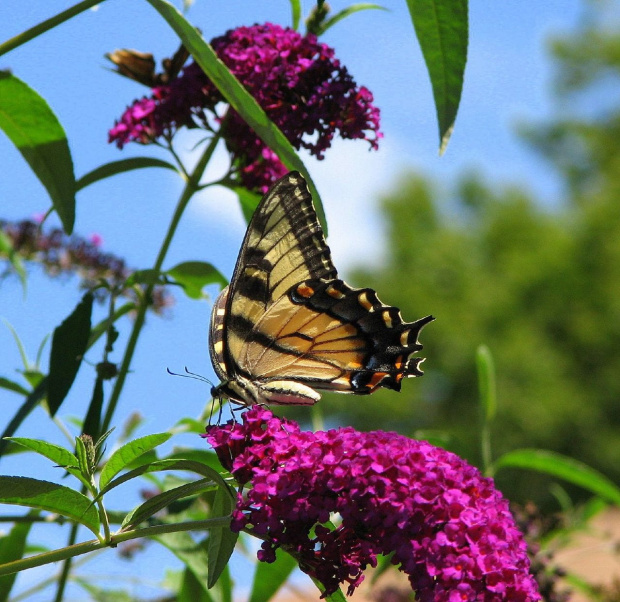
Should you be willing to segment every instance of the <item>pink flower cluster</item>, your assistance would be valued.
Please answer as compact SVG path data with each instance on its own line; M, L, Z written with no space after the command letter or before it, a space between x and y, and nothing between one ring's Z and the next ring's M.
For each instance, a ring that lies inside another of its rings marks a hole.
M252 483L250 490L239 496L231 527L235 531L247 530L264 539L258 558L271 563L279 546L296 556L303 570L323 583L326 596L346 582L349 596L363 579L362 571L368 566L376 566L377 554L392 554L392 562L408 575L417 600L424 602L486 601L534 602L541 599L534 578L530 575L525 543L508 508L508 503L494 487L493 482L453 453L397 434L379 431L364 434L348 427L324 432L302 432L296 423L274 417L270 411L256 407L243 413L243 422L209 427L206 436L222 462L240 484ZM327 525L331 519L337 525L334 529Z
M236 76L283 132L296 149L305 148L321 159L336 134L346 139L366 139L375 150L381 135L379 131L379 111L373 104L373 96L367 88L358 86L346 69L334 55L334 49L319 42L314 34L304 36L291 29L267 23L248 27L240 27L212 40L211 44L218 56ZM234 110L230 109L223 121L216 115L216 105L225 99L196 64L192 63L184 69L183 74L169 84L153 88L151 97L135 101L109 132L109 139L121 147L131 141L147 144L164 135L171 135L180 127L209 127L211 120L222 124L222 135L244 187L265 192L273 182L287 171L277 157L256 135Z

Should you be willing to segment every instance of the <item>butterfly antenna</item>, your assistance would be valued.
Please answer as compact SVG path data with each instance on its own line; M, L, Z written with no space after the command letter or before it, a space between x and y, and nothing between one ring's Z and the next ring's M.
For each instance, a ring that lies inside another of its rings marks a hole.
M166 368L167 373L171 375L176 376L198 380L202 382L206 382L213 387L215 385L209 379L203 376L196 373L191 372L186 366L185 368L185 374L180 373L176 373L172 371L168 368Z

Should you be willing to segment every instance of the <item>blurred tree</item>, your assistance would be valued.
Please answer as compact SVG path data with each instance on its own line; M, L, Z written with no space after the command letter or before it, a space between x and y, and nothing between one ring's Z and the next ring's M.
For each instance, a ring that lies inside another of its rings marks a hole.
M438 319L423 332L425 378L404 384L402 395L382 391L355 404L329 398L323 406L325 412L346 412L346 423L362 428L393 428L409 434L424 428L446 431L453 437L447 446L478 462L479 414L474 350L483 342L491 348L496 360L500 409L494 430L494 455L513 448L537 446L556 450L586 462L619 481L618 447L620 428L620 100L617 95L620 66L620 23L613 29L602 4L591 3L580 30L551 44L558 71L557 86L558 108L570 109L572 116L524 128L523 135L537 152L541 152L565 182L565 200L552 210L520 188L501 189L487 184L478 174L465 175L448 196L423 177L408 175L383 202L388 228L389 260L381 270L359 270L352 283L377 288L383 301L400 307L406 320L433 314ZM544 498L543 480L522 474L500 480L500 486L515 499Z

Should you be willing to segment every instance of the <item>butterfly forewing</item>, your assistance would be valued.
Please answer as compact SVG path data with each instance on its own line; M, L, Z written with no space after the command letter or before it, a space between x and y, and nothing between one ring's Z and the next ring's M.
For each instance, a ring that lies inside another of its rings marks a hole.
M354 289L339 280L307 187L300 174L292 172L276 183L259 204L249 225L230 285L219 297L213 309L210 342L211 359L222 382L214 393L248 405L255 403L315 403L320 397L316 390L332 390L348 393L367 394L382 386L400 391L402 377L422 375L418 364L423 360L411 356L421 349L417 336L430 317L411 323L403 322L398 309L382 304L372 289Z

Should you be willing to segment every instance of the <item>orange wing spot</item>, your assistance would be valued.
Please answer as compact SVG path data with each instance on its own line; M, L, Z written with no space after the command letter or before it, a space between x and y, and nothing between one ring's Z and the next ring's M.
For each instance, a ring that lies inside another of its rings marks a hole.
M403 365L402 361L403 357L401 354L396 360L394 364L396 370L400 372L403 366Z
M388 377L388 373L384 372L376 372L372 377L370 381L367 383L366 387L370 389L370 390L374 390L387 375Z
M373 305L368 299L366 292L362 292L358 297L358 300L361 306L368 311L373 311Z
M301 297L308 298L312 297L312 296L315 292L313 288L309 286L304 284L300 284L297 288L297 292Z
M334 286L330 285L326 290L327 294L332 297L339 300L345 297L344 293L343 293L335 288Z
M359 362L355 361L349 361L347 364L346 368L349 370L358 370L362 368L363 364Z

